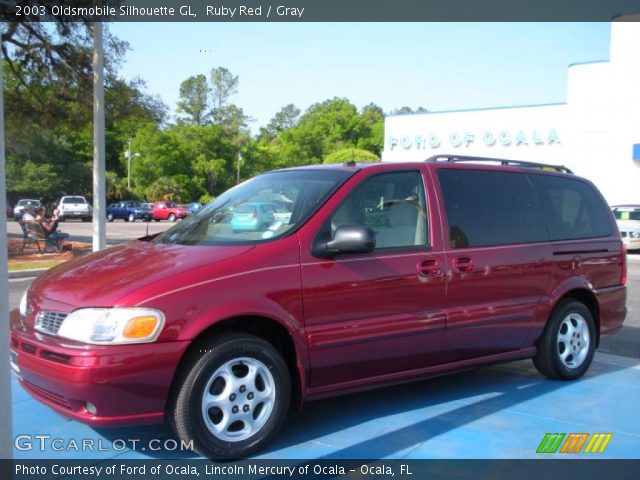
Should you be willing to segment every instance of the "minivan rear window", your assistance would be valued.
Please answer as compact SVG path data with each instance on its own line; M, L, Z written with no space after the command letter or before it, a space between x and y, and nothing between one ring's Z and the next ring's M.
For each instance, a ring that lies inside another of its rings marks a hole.
M548 240L548 233L540 211L539 203L526 175L517 173L479 170L451 169L439 169L438 176L444 201L449 227L449 239L451 248L462 248L484 246L539 242Z
M613 227L608 208L603 202L600 197L588 183L569 177L563 177L548 175L529 175L543 205L543 213L552 240L566 240L610 236L613 232Z

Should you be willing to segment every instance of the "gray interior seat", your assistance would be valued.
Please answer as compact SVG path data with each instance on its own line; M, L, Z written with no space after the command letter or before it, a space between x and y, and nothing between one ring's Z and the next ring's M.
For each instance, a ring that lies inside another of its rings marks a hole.
M416 244L416 232L418 217L418 209L410 203L404 201L400 201L392 204L389 208L389 217L390 227L386 227L380 230L376 236L376 248L384 248L408 246L412 246Z

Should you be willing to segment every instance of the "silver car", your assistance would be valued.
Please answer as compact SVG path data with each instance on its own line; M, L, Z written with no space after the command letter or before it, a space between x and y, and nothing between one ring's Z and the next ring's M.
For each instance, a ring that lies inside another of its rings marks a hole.
M640 205L619 205L611 207L621 234L622 239L627 251L640 250Z

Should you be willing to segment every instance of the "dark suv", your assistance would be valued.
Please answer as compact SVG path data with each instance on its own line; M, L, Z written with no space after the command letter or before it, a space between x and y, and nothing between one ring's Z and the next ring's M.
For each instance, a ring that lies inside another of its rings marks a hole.
M11 363L26 391L68 417L97 426L161 422L168 419L178 436L206 456L235 459L253 453L271 439L290 411L305 401L377 386L389 385L508 360L532 358L539 372L552 379L574 380L586 373L601 338L620 329L626 314L626 256L611 212L595 186L564 168L509 161L450 156L419 163L349 164L288 169L263 174L230 190L192 216L163 233L121 245L55 267L38 277L11 316ZM255 230L234 231L233 215L266 195L286 196L288 213Z

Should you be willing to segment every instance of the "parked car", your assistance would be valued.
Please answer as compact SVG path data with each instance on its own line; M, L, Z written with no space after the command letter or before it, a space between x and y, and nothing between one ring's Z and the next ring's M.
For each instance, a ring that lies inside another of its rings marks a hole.
M189 211L184 207L179 206L173 202L164 202L154 202L152 205L152 216L155 221L166 220L173 222L177 220L183 219L189 216Z
M122 219L128 222L134 222L139 219L146 221L151 221L153 215L151 209L144 206L141 202L135 201L121 201L121 202L109 205L106 210L107 221L111 222L116 219Z
M640 250L640 205L619 205L611 207L616 220L622 239L623 243L628 251Z
M187 209L191 215L195 213L203 207L203 204L199 202L193 202L187 205Z
M15 221L19 221L21 218L25 208L39 208L42 206L40 200L34 199L20 199L13 209L13 217Z
M162 233L66 262L38 276L23 296L19 311L11 312L11 363L23 387L35 398L68 417L96 426L161 422L167 419L180 439L193 442L194 450L214 458L240 458L255 452L271 440L289 412L309 400L423 378L504 361L531 358L541 374L553 379L574 380L586 373L601 338L620 329L626 314L626 254L611 211L593 184L561 168L518 162L451 157L416 163L345 164L294 168L262 174L220 195L206 209ZM289 223L275 221L265 230L236 232L228 219L265 192L286 193L292 205Z
M233 232L265 230L274 222L274 213L275 209L274 204L254 202L244 203L235 208L231 220L231 227Z
M84 196L79 196L75 195L73 196L64 196L56 203L58 211L59 221L63 222L69 219L80 219L84 222L90 222L93 218L92 208L91 206Z

